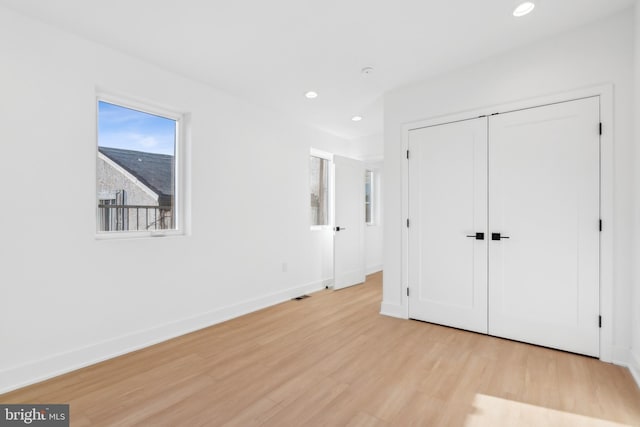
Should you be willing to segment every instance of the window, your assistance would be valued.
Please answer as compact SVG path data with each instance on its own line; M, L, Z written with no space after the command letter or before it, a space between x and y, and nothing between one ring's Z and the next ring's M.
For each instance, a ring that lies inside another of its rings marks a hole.
M172 113L162 113L152 108L127 106L98 98L98 130L96 180L97 220L97 233L130 232L145 234L179 230L178 223L177 165L176 158L178 153L180 116Z
M365 173L365 220L367 225L374 225L373 205L374 177L374 172L370 170L366 170Z
M310 158L310 192L311 226L324 226L329 225L329 160L324 158L312 155Z

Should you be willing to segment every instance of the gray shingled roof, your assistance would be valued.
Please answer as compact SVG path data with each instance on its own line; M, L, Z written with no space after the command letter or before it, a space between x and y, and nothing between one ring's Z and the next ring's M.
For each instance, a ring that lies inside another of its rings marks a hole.
M141 182L159 195L159 205L171 205L174 192L174 156L168 155L105 147L99 147L99 151L113 161L133 175Z

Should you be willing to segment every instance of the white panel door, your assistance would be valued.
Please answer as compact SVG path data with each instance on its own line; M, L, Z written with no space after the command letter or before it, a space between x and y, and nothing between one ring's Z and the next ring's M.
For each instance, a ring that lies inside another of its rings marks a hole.
M595 97L492 116L489 121L489 230L492 235L489 241L489 334L593 356L599 356L599 131L599 97ZM501 233L502 240L493 240L493 233Z
M487 118L476 119L414 130L409 134L409 215L410 219L409 236L409 314L412 318L479 332L486 333L487 327ZM482 240L476 239L476 233L485 233Z
M365 264L364 241L365 211L364 196L365 170L363 162L353 159L334 155L334 205L334 290L365 282Z

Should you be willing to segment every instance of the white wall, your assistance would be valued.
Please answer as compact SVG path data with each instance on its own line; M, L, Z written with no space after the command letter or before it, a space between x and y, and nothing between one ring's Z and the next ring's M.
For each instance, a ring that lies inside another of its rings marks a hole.
M635 222L633 232L634 239L633 256L633 264L635 267L633 278L632 303L632 348L630 364L631 370L635 377L637 383L640 387L640 147L640 114L640 2L637 2L635 9L635 28L634 49L635 66L634 73L635 93L634 114L635 132L634 136L635 146L634 159L635 181L635 187L633 192L635 204L634 215Z
M630 229L632 225L632 184L633 122L632 117L633 95L633 13L626 11L602 21L491 59L426 81L422 83L392 91L385 96L385 227L383 312L400 315L404 312L401 294L405 284L401 284L401 234L403 222L401 215L401 167L403 156L401 149L401 127L403 123L549 95L606 83L614 83L614 149L615 153L614 216L614 247L614 360L622 364L628 360L630 347L631 277L632 266Z
M342 155L346 142L295 123L275 113L250 105L221 92L0 8L0 111L2 130L0 180L2 187L0 258L0 392L188 331L324 286L327 235L309 230L308 158L310 146ZM191 135L189 167L190 235L182 237L117 240L95 240L95 182L96 88L123 94L173 110L191 113Z
M357 158L369 163L374 163L382 161L384 154L384 135L380 133L370 135L360 138L355 139L349 142L349 152L351 153L351 157Z

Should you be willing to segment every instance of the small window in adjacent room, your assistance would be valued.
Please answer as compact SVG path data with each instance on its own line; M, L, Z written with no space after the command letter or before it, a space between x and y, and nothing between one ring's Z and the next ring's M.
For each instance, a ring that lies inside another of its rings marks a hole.
M98 98L98 129L96 181L97 220L97 233L104 234L119 232L136 232L140 234L178 230L179 201L176 158L178 152L180 115L166 113L150 108L140 108L123 105Z
M311 226L324 226L329 225L329 160L324 158L312 155L310 158L310 196L311 218Z
M365 173L365 220L367 225L373 225L374 223L373 207L374 207L373 195L374 187L373 189L374 177L374 172L370 170L366 170Z

